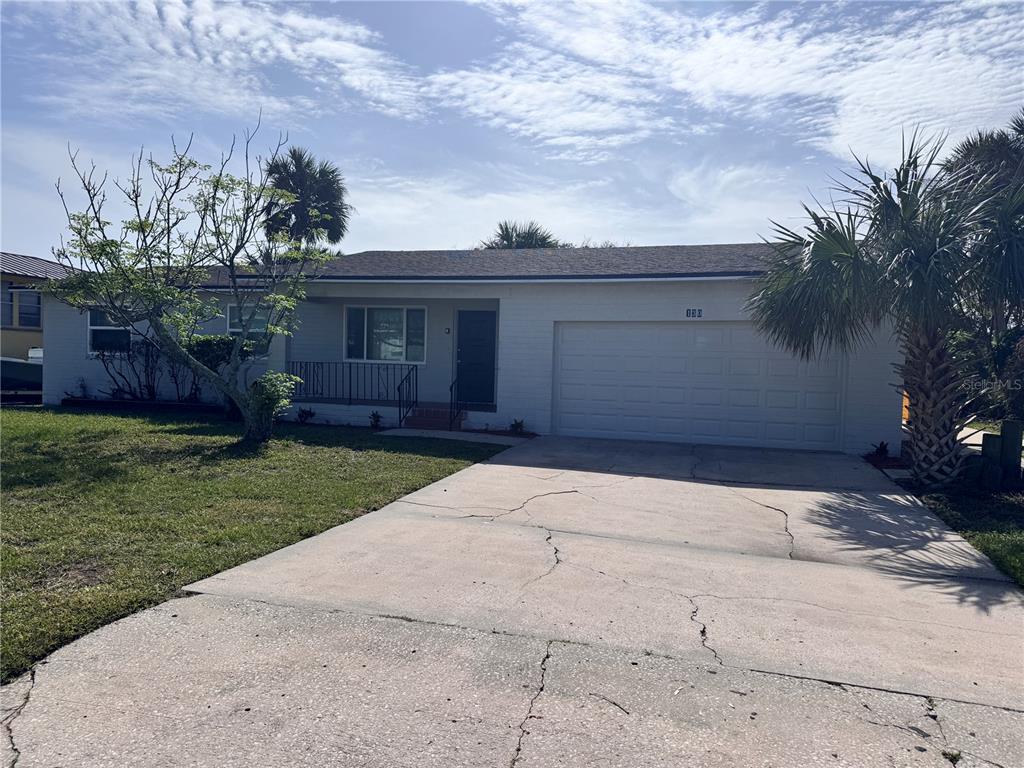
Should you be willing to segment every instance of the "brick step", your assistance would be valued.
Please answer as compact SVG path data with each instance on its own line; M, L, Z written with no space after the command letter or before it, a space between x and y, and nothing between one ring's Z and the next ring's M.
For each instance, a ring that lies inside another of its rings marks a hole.
M447 419L449 416L449 409L446 407L442 408L426 407L417 407L413 409L411 416L434 418L442 418Z
M421 416L411 415L404 420L403 427L419 429L440 429L447 430L449 427L449 420L446 413L443 417L435 416ZM456 429L460 428L462 419L459 419L457 424L455 425Z

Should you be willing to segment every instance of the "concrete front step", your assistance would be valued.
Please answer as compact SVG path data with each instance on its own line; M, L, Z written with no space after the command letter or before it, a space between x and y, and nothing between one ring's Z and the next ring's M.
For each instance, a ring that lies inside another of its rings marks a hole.
M411 415L404 420L402 427L418 429L449 429L449 420L447 414L442 417L430 416L423 416ZM455 425L456 429L460 428L462 419L459 419L457 424Z

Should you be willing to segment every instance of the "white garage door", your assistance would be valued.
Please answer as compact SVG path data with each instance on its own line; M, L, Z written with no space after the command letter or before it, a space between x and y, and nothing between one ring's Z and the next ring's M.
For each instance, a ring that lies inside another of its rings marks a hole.
M805 363L770 346L747 322L640 323L636 322L576 323L556 323L554 431L564 435L836 450L839 442L841 374L838 359Z

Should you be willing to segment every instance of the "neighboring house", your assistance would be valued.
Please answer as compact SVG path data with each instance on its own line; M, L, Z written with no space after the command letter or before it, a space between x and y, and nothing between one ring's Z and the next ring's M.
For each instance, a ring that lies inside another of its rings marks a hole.
M56 262L36 257L4 252L0 252L0 287L2 291L2 318L0 324L0 353L3 357L27 360L29 349L43 347L43 318L41 298L39 287L49 279L60 279L67 274L66 268Z
M264 364L302 377L294 406L313 409L316 421L362 424L377 410L387 424L503 429L518 418L533 432L602 438L621 438L861 452L880 441L900 445L900 396L891 383L898 349L888 333L856 353L806 363L775 348L756 332L745 309L767 245L744 244L580 249L364 252L335 259L309 285L293 336L275 338ZM104 372L90 356L90 343L126 344L127 334L50 299L43 299L47 314L44 401L54 404L83 384L97 392ZM223 316L208 329L222 333L231 330L234 310L225 303Z
M56 262L35 257L5 252L0 252L0 354L1 389L6 392L20 392L35 391L37 399L41 384L41 359L43 351L43 313L40 286L49 279L58 279L67 275L67 270Z

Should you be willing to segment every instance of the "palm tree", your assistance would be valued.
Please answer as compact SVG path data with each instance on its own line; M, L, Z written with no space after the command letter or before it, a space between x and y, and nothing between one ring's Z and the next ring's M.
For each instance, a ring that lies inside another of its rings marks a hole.
M970 304L989 306L998 288L978 249L987 236L991 211L984 182L940 162L941 141L921 141L916 133L904 147L900 163L891 173L879 174L865 161L857 160L857 169L837 186L838 197L846 200L845 206L805 210L810 220L800 232L773 222L775 236L766 274L748 304L756 324L773 342L807 359L831 349L852 350L883 325L891 325L905 357L896 368L912 406L907 438L914 476L926 488L951 483L961 471L966 456L958 434L970 420L970 369L950 349L950 333L969 324L963 309ZM1019 304L1024 297L1019 293L1006 299Z
M1007 129L979 131L956 146L946 164L949 169L969 174L986 185L992 199L984 238L978 244L979 265L986 273L992 288L989 298L991 303L967 307L968 313L975 321L972 330L957 335L956 344L978 361L976 368L980 377L991 382L1007 382L1015 380L1018 350L1024 351L1024 304L1012 299L1024 294L1024 108L1014 118ZM1015 414L1022 403L1013 386L994 386L983 401L994 414Z
M1020 110L1006 130L980 131L955 147L946 165L950 170L967 174L986 186L992 199L983 243L979 244L977 251L982 257L982 266L993 286L991 306L975 308L988 326L987 342L991 350L1002 344L1002 337L1011 325L1024 323L1024 307L1010 299L1024 294L1024 109Z
M289 239L310 246L323 242L338 243L346 233L351 209L347 201L348 194L341 171L329 161L317 162L314 156L305 149L293 145L287 152L268 161L265 169L271 187L287 193L285 197L268 204L265 214L265 228L268 235L286 235Z
M509 220L505 220L498 223L496 231L489 240L482 241L480 247L486 249L519 249L571 247L571 243L564 243L560 241L548 230L535 221L521 223Z

